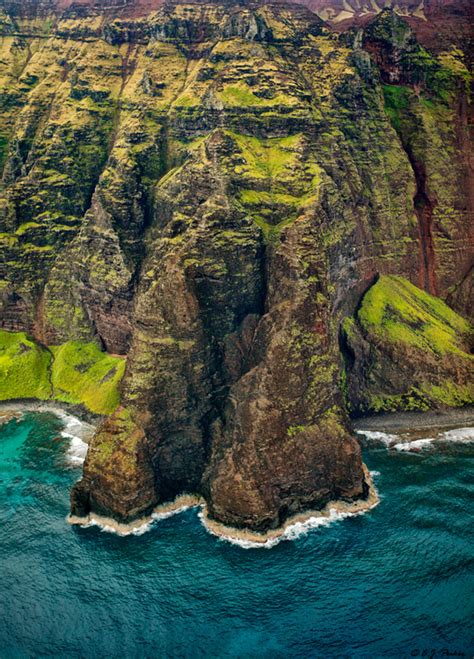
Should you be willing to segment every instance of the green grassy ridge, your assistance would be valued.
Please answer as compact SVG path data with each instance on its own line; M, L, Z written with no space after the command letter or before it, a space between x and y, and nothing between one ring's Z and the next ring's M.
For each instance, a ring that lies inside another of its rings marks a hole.
M455 312L441 300L420 289L401 276L382 276L367 292L355 317L347 317L343 323L343 329L349 341L357 341L357 334L360 329L366 341L371 342L377 354L379 346L392 346L401 361L400 367L403 368L404 359L420 366L420 372L414 380L407 379L405 391L395 394L381 390L368 393L365 412L425 411L434 407L459 407L474 403L474 392L468 376L474 357L469 351L469 342L473 329L469 322ZM439 363L442 368L447 367L443 378L430 367L424 369L424 361L432 365ZM383 348L376 360L383 360L387 356Z
M364 297L358 313L358 321L366 331L392 343L402 343L441 355L451 352L472 360L473 356L467 353L465 347L466 338L472 331L470 323L455 312L439 298L434 297L412 284L401 276L381 276L375 285L371 287Z
M298 104L298 99L283 93L276 94L269 98L261 97L253 93L251 89L245 81L240 81L233 84L225 85L219 93L220 98L227 106L234 107L272 106L294 106Z
M37 344L23 332L15 333L0 331L0 400L5 400L19 398L37 398L41 400L51 399L51 386L50 379L51 357L49 352Z
M53 400L75 404L81 404L93 413L110 415L118 406L120 401L118 386L125 370L125 359L109 355L101 351L95 343L85 343L77 341L69 341L59 346L43 347L37 343L24 332L11 332L0 330L0 400L8 400L22 398L36 398L42 400Z
M120 400L118 386L125 369L125 362L123 358L111 356L101 351L95 343L84 343L76 341L70 341L62 345L50 347L53 357L51 381L55 398L69 403L81 403L93 412L104 414L110 414L118 407Z
M474 404L472 386L459 384L449 380L439 385L421 384L417 387L409 387L406 392L397 395L389 394L375 394L371 396L365 412L375 413L406 412L424 412L433 409L433 403L438 408L455 408Z

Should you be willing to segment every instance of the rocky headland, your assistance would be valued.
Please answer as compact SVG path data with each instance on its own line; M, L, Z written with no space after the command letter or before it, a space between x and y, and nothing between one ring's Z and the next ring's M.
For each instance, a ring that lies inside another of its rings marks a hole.
M80 519L94 513L126 525L184 494L204 498L211 522L264 535L305 511L323 509L332 501L355 507L372 495L349 417L370 413L457 408L473 402L470 310L473 200L469 58L459 42L428 50L403 17L386 8L365 24L339 33L304 6L285 2L63 3L6 1L1 9L0 108L1 321L0 344L1 400L35 398L83 405L103 418L89 449L82 478L71 492L72 514Z

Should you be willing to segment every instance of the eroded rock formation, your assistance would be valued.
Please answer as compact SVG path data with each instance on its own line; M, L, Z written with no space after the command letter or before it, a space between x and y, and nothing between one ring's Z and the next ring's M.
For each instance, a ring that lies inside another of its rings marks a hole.
M93 341L108 352L128 356L119 407L101 426L90 447L82 478L72 493L72 511L81 516L93 511L127 522L184 492L203 494L213 518L230 525L262 531L276 527L295 512L324 506L329 500L362 498L368 495L359 448L350 431L346 402L372 383L345 384L346 352L364 344L340 330L344 318L356 314L361 299L381 275L400 275L466 313L469 264L469 176L466 85L470 77L459 51L434 55L420 47L407 25L392 12L383 12L364 33L334 34L309 10L289 3L172 3L146 13L73 5L54 15L46 4L34 20L9 6L2 18L2 82L5 91L0 111L3 178L3 328L26 332L43 344ZM365 368L363 347L354 362Z

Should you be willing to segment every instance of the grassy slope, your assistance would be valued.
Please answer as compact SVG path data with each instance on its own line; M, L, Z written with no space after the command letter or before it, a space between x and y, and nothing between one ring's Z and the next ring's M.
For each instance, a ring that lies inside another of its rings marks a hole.
M123 375L125 368L125 359L114 357L100 351L96 344L70 341L62 345L51 348L54 358L52 369L52 383L55 398L64 402L81 403L93 412L101 414L110 414L115 410L119 403L118 385Z
M461 372L468 373L474 358L469 352L468 341L472 329L468 321L457 314L441 300L430 295L399 276L382 276L365 296L357 316L359 323L367 337L374 346L387 344L403 350L403 354L419 364L449 364L452 377L446 376L442 382L438 380L433 367L427 369L425 375L417 383L407 382L407 392L399 396L384 394L373 395L370 406L373 411L410 410L428 409L433 406L460 406L473 403L473 388L465 377L460 377ZM455 363L458 371L456 378L452 367ZM346 323L346 330L351 330L350 325ZM431 377L426 377L431 369Z
M125 359L114 357L100 351L96 344L72 341L48 349L37 344L24 333L16 333L0 331L0 400L7 400L19 398L37 398L43 400L54 400L83 405L89 410L98 414L111 414L119 404L119 395L118 386L125 370Z
M450 308L441 300L432 296L418 288L402 277L394 276L382 276L365 296L357 317L363 326L379 337L392 343L404 343L425 351L431 351L441 355L448 353L456 353L469 359L473 358L466 353L463 338L470 333L470 324Z
M36 398L44 400L50 398L52 392L49 377L51 358L50 353L39 346L24 333L11 333L0 330L0 400L5 400L17 398Z

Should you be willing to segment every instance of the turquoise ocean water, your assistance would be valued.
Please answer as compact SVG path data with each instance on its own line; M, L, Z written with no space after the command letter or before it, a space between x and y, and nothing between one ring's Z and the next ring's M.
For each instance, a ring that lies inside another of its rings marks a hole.
M390 450L379 444L365 450L365 461L374 474L381 503L367 514L323 526L270 549L243 549L207 534L195 509L159 522L144 535L121 537L93 528L72 527L66 522L71 484L81 476L67 454L71 439L61 436L63 422L52 413L27 413L0 426L0 657L356 657L473 656L473 630L473 530L470 518L473 491L474 443L461 442L430 446L418 453Z

